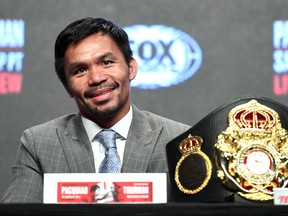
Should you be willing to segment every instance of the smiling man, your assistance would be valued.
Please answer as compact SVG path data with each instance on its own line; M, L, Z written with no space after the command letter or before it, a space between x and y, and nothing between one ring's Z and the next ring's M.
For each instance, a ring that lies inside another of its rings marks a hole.
M76 102L79 112L74 114L69 114L32 127L25 130L21 138L15 164L12 169L12 177L2 201L6 203L16 202L21 203L43 203L43 173L93 173L102 172L101 168L106 158L110 153L103 143L107 138L98 139L98 133L106 130L113 131L115 144L113 148L117 155L117 164L121 173L168 173L168 168L165 148L167 143L190 128L189 126L137 108L130 100L130 83L137 74L137 61L133 58L126 32L110 21L100 18L92 18L88 17L71 23L58 35L55 44L55 70L60 80L68 93ZM171 197L169 179L167 175L167 186L168 202Z

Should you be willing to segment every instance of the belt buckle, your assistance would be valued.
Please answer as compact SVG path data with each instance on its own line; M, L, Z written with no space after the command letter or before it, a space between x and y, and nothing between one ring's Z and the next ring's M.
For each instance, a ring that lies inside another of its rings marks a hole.
M246 103L235 107L229 112L228 119L228 127L218 135L215 145L215 156L217 171L217 177L225 188L236 193L245 199L256 201L268 201L274 198L273 188L286 187L287 183L288 173L286 165L288 161L288 135L286 130L282 127L278 113L272 109L257 102L257 100L253 99Z

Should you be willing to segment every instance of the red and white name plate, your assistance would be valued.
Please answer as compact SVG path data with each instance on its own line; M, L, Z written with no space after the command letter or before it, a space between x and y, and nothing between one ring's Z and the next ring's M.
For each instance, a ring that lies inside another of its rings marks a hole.
M288 205L288 188L273 188L274 194L274 204L277 205Z
M167 184L166 173L119 173L115 174L93 173L44 173L44 194L43 203L50 203L111 203L167 203Z

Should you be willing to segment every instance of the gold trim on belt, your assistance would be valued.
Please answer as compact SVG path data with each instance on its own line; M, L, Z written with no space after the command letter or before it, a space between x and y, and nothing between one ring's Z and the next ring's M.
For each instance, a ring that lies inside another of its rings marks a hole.
M179 150L182 154L182 156L178 162L176 166L175 173L175 179L177 186L183 193L188 194L194 194L199 192L205 188L209 181L211 177L212 170L212 166L211 162L209 158L205 153L201 151L201 147L203 143L203 139L199 136L192 136L191 134L179 144Z
M217 177L228 190L233 191L245 199L256 201L268 201L274 198L273 188L282 188L287 186L288 170L287 172L288 152L288 135L286 130L282 127L278 113L272 109L259 103L253 99L247 103L237 106L231 110L228 116L228 127L218 135L215 145L215 157L217 169Z

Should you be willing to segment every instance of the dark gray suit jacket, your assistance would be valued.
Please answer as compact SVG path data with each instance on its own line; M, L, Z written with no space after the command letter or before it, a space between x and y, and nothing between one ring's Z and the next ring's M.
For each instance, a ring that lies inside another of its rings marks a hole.
M36 203L43 202L43 173L94 173L95 171L93 154L91 145L83 125L79 114L70 114L30 128L25 130L21 138L21 144L16 157L16 163L12 168L12 178L5 193L2 201L6 203L16 202L27 203ZM190 126L162 117L146 111L141 111L133 105L133 117L125 147L124 156L121 172L126 173L167 173L167 189L168 201L170 200L171 192L168 173L168 168L166 156L166 144L171 140L184 132L190 128Z

